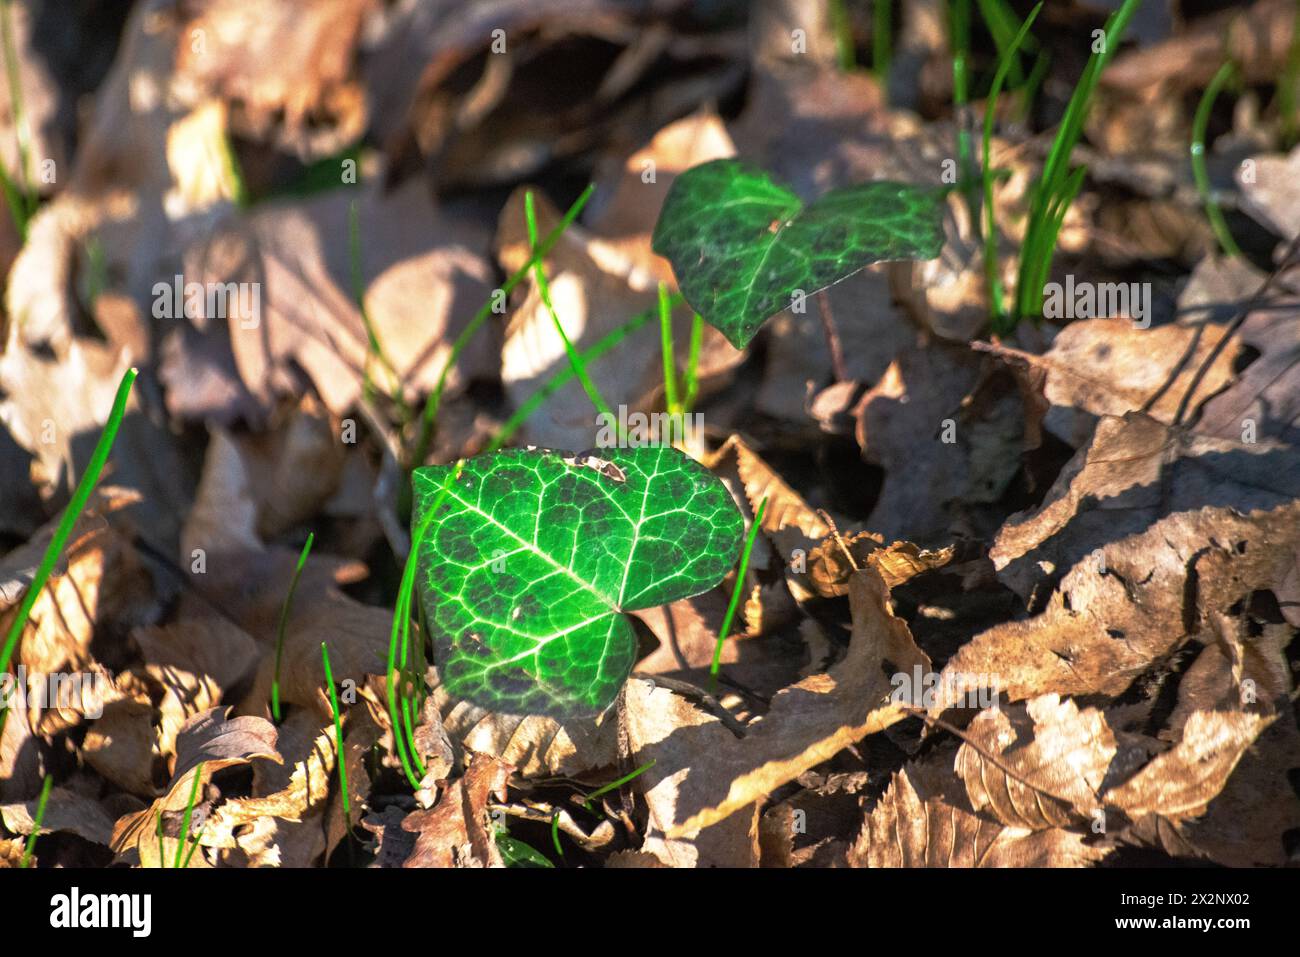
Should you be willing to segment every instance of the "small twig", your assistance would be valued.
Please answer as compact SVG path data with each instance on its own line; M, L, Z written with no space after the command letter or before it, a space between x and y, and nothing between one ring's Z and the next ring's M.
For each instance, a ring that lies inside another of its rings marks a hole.
M861 569L860 568L843 539L833 518L824 509L818 509L817 514L827 525L830 529L833 538L845 556L849 563L851 568L856 571Z
M1280 277L1293 266L1300 247L1300 233L1290 242L1279 264L1269 275L1247 302L1236 314L1228 325L1223 334L1194 374L1190 383L1179 404L1172 424L1176 428L1182 424L1190 403L1204 377L1222 352L1228 342L1236 333L1252 311L1258 306Z
M649 682L654 685L679 694L701 704L711 713L718 717L727 728L739 738L746 737L746 727L738 720L710 693L704 689L687 682L658 675L636 672L632 676Z
M834 322L830 307L828 291L823 289L816 297L819 308L819 314L823 331L830 354L832 370L837 382L843 382L849 380L841 343Z
M977 753L1009 778L1017 781L1034 791L1042 794L1070 808L1074 808L1074 802L1028 780L1009 768L964 732L945 720L931 716L925 709L903 702L895 702L896 706L920 718L926 723L951 733L973 749Z

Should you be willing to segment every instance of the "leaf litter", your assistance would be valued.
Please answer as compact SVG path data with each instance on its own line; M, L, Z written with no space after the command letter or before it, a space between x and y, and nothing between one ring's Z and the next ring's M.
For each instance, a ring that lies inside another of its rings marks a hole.
M9 631L127 367L143 371L101 482L18 635L0 730L0 866L17 865L33 832L37 866L319 867L682 867L1121 866L1158 856L1175 865L1287 866L1300 854L1300 731L1294 702L1300 620L1300 388L1295 127L1276 105L1216 112L1215 193L1246 255L1220 256L1183 163L1195 100L1226 37L1249 82L1270 85L1286 68L1291 11L1279 2L1139 27L1103 74L1078 161L1093 172L1064 214L1051 281L1102 292L1133 282L1149 309L1087 306L991 335L984 261L1013 286L1029 193L1078 68L1053 61L1035 113L1007 90L998 106L991 246L943 162L959 154L947 38L909 17L887 91L871 71L839 69L829 25L799 2L711 20L685 5L503 3L483 12L456 5L334 4L255 20L236 3L119 12L115 29L70 34L88 69L78 80L38 53L25 3L12 6L31 148L59 170L53 181L24 180L16 117L0 120L0 164L33 191L31 221L6 218L0 254L8 278L0 360L0 628ZM698 413L703 429L657 451L599 447L598 397L623 425ZM535 268L525 207L530 192L543 237L589 180L596 194ZM390 643L403 566L412 548L423 563L410 643ZM405 528L437 508L445 476L457 497L425 542ZM876 198L880 215L845 221L835 210L850 196ZM212 306L214 289L255 294L256 313ZM759 209L751 223L716 207L728 194ZM790 52L789 29L806 23L811 55ZM757 522L747 566L737 567L743 532ZM972 58L978 76L997 63L991 46ZM93 91L80 129L67 105ZM51 698L48 675L78 677ZM287 712L272 722L273 681Z

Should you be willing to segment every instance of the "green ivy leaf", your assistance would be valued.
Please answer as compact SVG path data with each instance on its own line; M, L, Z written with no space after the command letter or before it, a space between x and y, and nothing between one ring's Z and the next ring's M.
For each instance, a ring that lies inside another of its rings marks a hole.
M579 455L543 450L509 450L467 460L435 515L428 514L456 466L430 466L414 471L415 529L430 519L419 549L417 581L442 681L451 694L493 710L564 718L598 714L611 704L632 669L638 645L631 622L622 612L653 607L700 593L718 583L735 562L744 521L724 485L701 465L671 447L645 447Z
M880 181L834 190L807 206L793 192L772 180L764 171L737 160L716 160L692 168L675 179L663 206L652 240L653 251L670 260L685 301L738 348L744 348L767 319L790 306L797 289L809 296L878 261L935 258L945 241L942 225L943 189Z

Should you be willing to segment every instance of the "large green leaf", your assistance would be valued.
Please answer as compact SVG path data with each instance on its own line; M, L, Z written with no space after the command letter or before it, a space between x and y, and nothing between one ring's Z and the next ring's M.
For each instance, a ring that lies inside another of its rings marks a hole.
M643 447L580 455L544 450L509 450L466 460L457 479L448 485L455 466L422 467L413 474L416 507L413 529L429 521L418 555L418 584L442 681L450 694L500 712L570 717L601 713L613 700L633 667L638 643L630 620L621 612L652 607L700 593L718 583L735 562L744 521L724 485L700 464L670 447ZM428 515L445 485L448 490L436 514Z
M671 261L683 297L702 317L726 336L737 348L744 348L767 318L791 306L797 289L809 296L878 261L935 258L944 240L942 224L943 190L882 181L834 190L807 206L790 190L772 181L764 171L737 160L716 160L693 168L676 178L665 201L653 237L653 250Z

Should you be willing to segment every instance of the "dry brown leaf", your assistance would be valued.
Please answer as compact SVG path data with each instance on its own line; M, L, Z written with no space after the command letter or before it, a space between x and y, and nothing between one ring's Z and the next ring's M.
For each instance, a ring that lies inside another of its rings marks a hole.
M177 736L177 757L172 777L164 793L148 809L123 816L113 825L111 848L120 855L137 847L153 835L159 814L184 810L188 803L194 777L201 765L200 790L217 770L234 765L251 763L255 760L283 761L276 747L277 731L266 719L250 716L226 718L219 707L199 714L186 723Z
M890 786L867 818L847 855L849 865L859 867L1080 867L1092 865L1104 857L1106 850L1084 844L1085 834L1060 828L1037 830L1009 827L972 811L958 784L947 771L947 761L932 759L923 764L910 764L893 776Z
M1052 404L1044 422L1050 430L1075 447L1086 441L1095 425L1095 417L1103 415L1121 416L1130 411L1145 409L1153 418L1169 425L1194 375L1225 335L1223 326L1209 324L1195 326L1167 325L1142 330L1125 318L1080 320L1071 323L1058 333L1050 349L1042 358L1018 352L1029 364L1046 370L1045 395ZM1203 378L1197 394L1211 395L1232 379L1236 347L1223 348Z
M293 366L303 368L330 412L342 416L362 397L366 366L381 393L397 389L383 364L370 356L365 325L351 293L350 208L355 198L362 253L360 264L366 308L379 344L400 380L407 399L432 390L451 349L451 341L491 293L490 270L482 255L489 238L476 218L454 208L434 209L424 183L413 179L387 194L376 185L362 186L359 196L341 188L295 205L263 208L187 249L184 275L188 281L206 285L242 282L240 308L227 308L225 316L205 316L190 320L198 330L226 327L238 372L247 388L269 412L278 396L302 394ZM477 336L459 359L448 384L454 389L478 372L488 372L489 342ZM162 374L176 389L184 385L187 370L165 367Z
M114 825L99 802L61 787L51 789L39 830L40 834L68 832L90 842L106 846L110 843ZM0 822L10 833L26 837L36 830L34 822L38 800L0 806Z
M1243 525L1243 519L1228 517L1229 526L1218 525L1207 510L1233 510L1241 516L1274 512L1300 498L1300 463L1292 449L1263 440L1254 445L1192 435L1183 438L1149 417L1132 412L1123 418L1102 418L1091 442L1068 462L1038 509L1012 516L1002 528L990 553L1001 580L1027 601L1082 562L1107 556L1106 568L1116 570L1133 565L1130 582L1146 581L1152 566L1175 561L1180 569L1190 555L1136 554L1137 545L1122 545L1124 539L1149 532L1161 519L1202 527L1208 536L1222 542L1232 524Z
M717 588L699 595L635 613L658 640L658 646L635 664L637 673L670 677L698 684L706 683L716 647L718 633L729 599ZM770 696L793 681L807 656L799 644L771 634L734 634L724 645L720 661L728 678L761 695ZM778 583L771 587L784 589L784 584ZM748 621L749 603L744 610Z
M948 506L971 492L972 477L961 405L978 383L981 360L967 349L938 341L925 348L912 348L900 354L877 384L864 395L857 410L857 438L866 459L885 468L886 475L879 499L865 525L885 538L918 540L945 533L953 521ZM953 441L944 441L945 422L950 423Z
M104 516L115 508L118 493L111 489L102 489L99 502L79 518L63 552L62 561L37 598L22 633L15 663L23 666L31 676L76 672L85 669L92 659L90 644L96 629L128 627L147 615L152 590L150 580L131 544L107 522ZM25 545L8 554L0 565L0 627L7 631L53 533L53 521Z
M750 727L745 739L724 741L697 754L678 790L674 823L668 834L670 839L706 827L758 801L780 786L869 734L880 731L905 717L905 710L889 701L890 683L881 664L888 659L904 671L917 663L928 670L928 658L916 647L904 622L893 614L888 590L877 572L864 568L850 579L850 603L854 624L847 655L826 673L814 675L776 694L765 718Z
M1118 745L1102 711L1090 707L1081 711L1074 703L1052 694L1030 699L1024 707L984 709L966 728L967 741L958 750L954 770L964 783L972 810L987 813L1006 826L1038 830L1074 826L1091 821L1101 805L1098 796Z
M655 762L634 780L632 786L642 793L649 809L649 820L641 851L668 867L755 867L758 862L757 803L725 820L697 829L675 828L674 823L685 818L687 809L682 806L682 782L698 772L701 756L735 744L734 736L718 719L703 712L678 695L643 680L634 679L628 683L625 700L629 749L640 764Z
M87 763L109 781L128 792L144 798L152 798L154 791L153 769L156 737L153 725L153 708L149 698L141 694L123 694L116 700L106 703L101 716L92 721L80 749Z
M495 843L495 832L487 807L489 800L504 801L506 787L512 769L509 765L485 755L475 754L469 762L464 776L453 781L433 809L412 812L402 821L402 828L416 835L413 851L402 866L408 868L435 867L478 867L501 866L501 859Z
M1300 475L1283 446L1239 446L1192 436L1161 473L1161 465L1174 440L1161 424L1132 414L1124 419L1102 418L1092 443L1075 455L1039 511L1006 525L992 553L1003 578L1019 593L1040 602L1055 587L1038 617L998 625L976 636L949 660L939 684L970 675L1011 701L1046 693L1119 695L1146 669L1178 648L1211 618L1259 590L1280 590L1295 566L1300 507L1284 489ZM934 713L959 701L945 692Z
M255 10L236 0L212 0L197 7L196 14L183 25L176 70L201 90L238 104L242 135L266 137L270 128L283 126L276 139L287 145L301 144L298 151L304 160L333 153L362 133L364 118L361 92L352 80L353 62L365 15L372 5L370 0L339 0L300 7L294 5Z
M1200 816L1220 791L1245 752L1273 719L1245 712L1193 712L1183 726L1182 739L1173 749L1155 757L1133 777L1104 794L1106 802L1121 808L1132 817L1155 813L1173 821Z
M210 614L204 617L186 617L166 626L139 630L133 633L133 639L140 648L145 660L145 673L163 690L159 704L158 751L165 756L173 755L179 729L195 714L213 708L248 675L257 657L257 645L251 637L228 619Z
M830 526L805 500L801 494L794 489L738 435L733 435L707 460L708 468L725 473L733 464L751 513L755 514L760 503L766 499L761 527L770 539L788 568L802 556L806 556L816 543L830 533ZM752 567L767 567L762 564L751 561Z
M464 701L452 701L440 688L435 691L444 727L453 741L466 751L490 755L512 766L519 778L554 777L576 777L592 769L613 766L617 760L617 732L615 720L581 719L562 723L550 718L492 713Z
M231 437L219 429L212 434L194 507L187 517L182 536L182 554L192 588L206 599L206 615L214 608L257 641L262 655L244 710L260 710L268 700L274 673L274 652L281 609L297 567L297 549L263 547L257 532L258 514L255 481L248 463ZM303 568L284 634L281 693L283 702L311 706L324 718L331 713L325 696L321 643L327 642L336 679L341 682L350 679L362 686L366 675L385 673L391 611L362 604L342 592L338 586L365 577L365 567L357 562L343 561L314 550Z
M856 568L870 566L876 570L891 590L921 574L948 565L956 551L951 546L937 550L922 549L910 542L897 541L884 547L880 537L867 532L856 532L838 537L828 535L808 556L809 580L815 592L824 598L847 595L849 579Z

